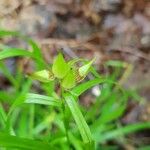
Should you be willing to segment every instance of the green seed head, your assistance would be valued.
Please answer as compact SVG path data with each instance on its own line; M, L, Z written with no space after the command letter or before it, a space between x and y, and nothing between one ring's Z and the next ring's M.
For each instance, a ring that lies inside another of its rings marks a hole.
M49 82L53 80L54 80L54 76L52 72L47 70L40 70L42 71L38 71L28 76L35 80L37 80L43 82Z
M87 77L85 76L89 73L90 67L91 67L93 62L94 62L94 59L92 60L86 64L82 66L78 69L79 76L83 77Z

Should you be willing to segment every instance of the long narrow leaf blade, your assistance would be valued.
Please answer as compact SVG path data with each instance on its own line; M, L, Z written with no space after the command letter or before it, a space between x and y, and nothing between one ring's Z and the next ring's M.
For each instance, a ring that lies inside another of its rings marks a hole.
M34 140L22 138L14 136L9 135L2 133L0 133L0 147L11 148L15 148L29 150L35 150L40 149L47 150L51 149L51 145L45 142Z
M136 131L138 131L144 129L150 129L150 122L146 122L148 123L140 123L128 125L124 127L122 127L112 131L109 131L108 133L101 135L98 137L97 136L95 140L97 140L101 142L112 139L117 138L119 136L124 135L135 132Z
M31 45L33 52L33 54L37 57L35 58L40 58L41 59L41 63L38 63L40 62L36 60L36 64L38 69L41 70L45 68L46 67L48 67L43 58L43 56L41 50L36 43L32 40L27 38L28 43Z
M36 104L49 105L59 107L63 106L61 105L61 101L52 97L47 96L38 94L29 93L29 95L28 93L25 101L25 103L32 103Z
M0 60L12 57L18 56L22 56L33 57L33 54L31 52L24 50L16 48L5 48L4 50L0 51Z
M66 94L65 97L65 101L67 104L69 108L76 123L80 132L82 138L84 142L84 143L88 144L93 147L94 147L93 142L93 141L92 137L91 132L82 114L75 100L72 95L68 94Z
M0 38L10 36L19 36L19 32L13 31L11 31L0 29Z
M98 78L91 80L81 84L78 86L72 89L71 92L73 95L78 96L85 92L85 91L98 84L103 83L107 80L106 79Z
M40 63L36 60L34 61L37 61L36 64L38 68L39 69L43 69L46 65L45 60L44 62L43 56L41 50L37 44L33 40L26 36L21 34L22 33L20 33L16 31L12 31L0 29L0 37L4 38L5 37L9 36L16 37L23 40L31 46L33 51L32 51L34 55L36 58L40 58L41 62Z

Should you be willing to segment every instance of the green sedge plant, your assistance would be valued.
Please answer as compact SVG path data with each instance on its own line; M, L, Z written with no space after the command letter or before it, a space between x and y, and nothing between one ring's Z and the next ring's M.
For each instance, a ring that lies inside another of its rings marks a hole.
M121 147L118 145L106 145L107 141L112 140L120 144L120 146L127 142L125 136L139 130L150 128L150 123L141 122L139 123L123 126L119 120L126 110L127 104L129 98L139 99L141 98L135 91L125 90L117 83L118 68L121 69L128 65L127 63L116 61L111 61L106 64L107 67L111 65L113 67L117 70L116 72L108 76L99 75L93 66L94 59L90 61L86 61L83 59L74 59L67 62L60 51L51 65L47 64L46 63L42 56L41 50L33 40L17 32L2 30L0 30L0 38L3 38L12 36L23 40L30 45L30 50L8 46L0 43L0 71L7 79L13 88L11 90L0 89L0 149L8 150L17 149L33 150L42 149L47 150L54 149L71 150L69 149L81 150L85 149L90 150L112 149L116 150ZM34 60L36 71L27 75L23 75L23 72L18 68L14 74L9 70L5 63L5 59L19 56L20 57L27 57ZM94 86L98 86L101 93L100 95L96 96L94 100L88 109L78 103L81 95ZM93 78L89 80L85 80L89 72L92 74ZM55 92L57 87L59 87L59 92ZM9 109L4 107L5 105L9 105ZM40 89L41 93L36 89L36 88Z
M64 115L64 124L66 132L66 136L69 144L70 140L69 141L68 129L69 123L67 119L66 121L66 117L65 115L67 107L69 108L72 114L80 132L82 139L86 149L94 149L94 142L92 138L91 132L78 106L76 102L77 101L74 95L69 91L74 87L86 77L94 60L90 61L84 65L78 68L75 64L78 61L76 60L72 60L68 62L66 62L62 54L60 53L59 53L54 60L53 65L52 63L52 68L48 70L43 69L45 70L38 71L30 75L31 78L34 79L38 80L41 82L50 82L54 80L56 80L59 84L61 91L61 93L59 97L58 95L59 100L57 101L60 101L62 105L62 111Z

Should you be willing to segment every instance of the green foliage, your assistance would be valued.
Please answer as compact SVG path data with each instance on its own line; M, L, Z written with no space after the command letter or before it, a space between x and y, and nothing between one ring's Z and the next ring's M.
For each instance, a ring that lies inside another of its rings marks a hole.
M7 148L15 148L27 150L35 150L40 149L49 150L51 147L51 145L46 142L42 142L34 140L29 139L21 138L14 136L8 135L0 132L0 145Z
M55 59L53 63L52 70L54 74L54 76L61 79L65 77L70 69L69 66L65 61L62 54L60 52L57 57Z
M89 128L85 120L84 119L84 118L80 110L79 111L79 107L76 102L72 95L71 95L67 93L66 93L64 97L65 100L73 116L76 123L81 134L82 138L85 143L87 143L91 144L92 142L92 136Z
M98 74L92 65L94 60L90 61L86 61L83 59L74 59L67 62L60 52L56 57L50 69L49 65L44 60L40 49L34 41L16 32L1 30L0 33L0 37L4 38L8 36L14 36L22 39L30 45L31 49L30 50L9 47L5 45L0 45L0 70L10 83L12 87L11 90L7 89L7 91L2 89L0 91L0 148L13 149L19 150L20 149L30 150L41 149L45 150L52 149L57 149L68 150L72 149L79 150L85 150L105 149L104 143L107 143L109 140L118 141L129 134L139 130L150 128L150 124L142 122L125 126L121 125L120 118L124 113L127 107L128 98L133 98L140 99L140 96L134 91L123 89L117 81L118 75L116 72L106 77ZM5 63L4 59L8 59L12 57L27 57L34 60L35 66L35 72L29 75L29 79L18 69L15 75L10 72ZM92 103L88 109L80 104L79 97L84 93L95 86L99 86L101 94L98 96L93 96ZM128 65L124 62L116 61L109 61L105 66L111 66L115 68L124 68ZM82 83L79 83L87 76L90 71L93 78ZM117 150L119 145L108 145L106 149L112 149ZM55 90L59 82L62 93L58 95ZM76 63L82 62L84 65L77 67ZM33 80L39 80L40 84L34 84ZM149 149L148 145L143 149Z
M93 60L89 62L85 65L82 66L78 68L74 68L77 66L74 66L74 65L76 61L70 61L67 63L64 59L62 54L60 52L56 57L52 66L52 73L49 68L49 70L42 70L35 72L30 75L31 78L42 82L49 82L53 80L55 79L53 78L58 78L59 81L61 86L65 89L69 89L73 88L76 84L85 78L89 71L94 60ZM79 80L75 77L79 76L80 79Z
M29 92L26 96L24 103L35 104L49 105L58 107L62 107L60 106L62 105L60 100L56 99L53 97L42 95L30 93Z
M61 86L62 84L62 87L66 89L70 89L74 87L76 83L75 76L72 70L70 70L67 75L66 75L62 81Z
M46 82L46 83L54 80L54 76L51 71L45 70L40 70L42 71L38 71L36 72L31 74L30 77L35 80L38 80L42 82Z
M88 73L92 64L93 64L94 60L93 58L93 60L84 65L79 68L79 74L81 77L85 77Z

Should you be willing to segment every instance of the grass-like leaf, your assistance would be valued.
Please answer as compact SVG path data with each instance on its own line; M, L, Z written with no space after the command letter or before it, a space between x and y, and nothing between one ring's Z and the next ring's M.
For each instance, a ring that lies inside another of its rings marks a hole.
M23 138L18 137L5 134L0 132L0 147L11 148L17 148L23 150L21 149L28 150L35 150L39 149L48 150L52 148L53 149L51 145L45 142L34 140Z
M59 107L63 106L61 105L61 101L52 97L47 96L38 94L29 93L28 95L27 93L27 96L25 100L25 103L32 103L36 104L49 105Z
M89 147L90 148L92 149L90 150L94 149L94 145L92 137L91 132L88 125L87 124L81 112L77 103L74 98L71 94L65 94L64 99L65 97L65 103L66 101L67 105L69 108L76 123L80 132L82 138L85 144L86 143Z
M15 108L24 103L25 97L27 93L28 93L30 88L31 88L31 84L32 84L31 80L28 80L22 84L22 88L21 91L18 92L14 101L9 110L9 114L8 112L9 116Z
M145 123L143 122L144 123L139 123L128 125L124 127L119 128L115 130L110 131L95 138L97 139L94 140L97 140L101 142L112 139L117 138L120 136L135 132L136 131L143 130L141 129L146 129L150 128L150 122Z
M32 52L36 58L40 58L40 64L38 59L35 59L36 65L38 69L39 70L44 69L46 66L48 69L48 66L45 62L43 58L42 52L38 45L36 44L37 43L32 40L33 39L26 38L25 38L27 41L31 46L33 51Z
M33 40L26 36L21 34L22 33L20 33L16 31L12 31L0 29L0 38L9 37L9 36L16 37L23 40L27 43L32 47L32 51L34 55L36 58L40 58L40 62L42 63L39 63L36 59L36 64L39 70L40 69L44 69L45 65L46 67L47 65L44 61L43 56L41 50L37 44Z
M29 57L35 60L36 64L38 64L38 66L42 66L46 64L45 63L41 58L42 57L37 57L34 53L24 49L16 48L12 47L14 48L3 46L4 45L0 45L0 49L2 49L2 51L0 51L0 60L1 60L12 57L20 56Z
M26 50L21 49L17 48L12 48L8 47L6 48L5 46L5 49L1 51L0 52L0 60L12 57L19 56L34 57L32 53Z
M93 125L95 129L95 125L99 126L99 125L110 122L120 117L123 113L126 107L126 101L123 101L123 99L119 100L118 97L117 95L116 97L116 95L112 93L111 97L108 97L110 98L106 101L108 102L104 104L101 109L101 114L99 118L95 120L93 124ZM117 99L117 104L116 102Z
M20 34L20 33L15 31L11 31L0 29L0 38L10 36L19 36Z
M0 102L0 122L4 127L6 122L7 117L4 109L3 108L2 104Z
M79 96L87 90L98 84L103 83L107 80L102 78L97 78L92 80L91 80L81 84L80 85L76 87L71 90L71 93L76 96Z

